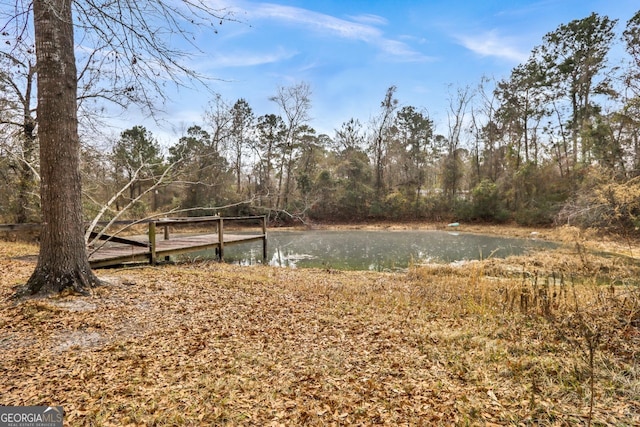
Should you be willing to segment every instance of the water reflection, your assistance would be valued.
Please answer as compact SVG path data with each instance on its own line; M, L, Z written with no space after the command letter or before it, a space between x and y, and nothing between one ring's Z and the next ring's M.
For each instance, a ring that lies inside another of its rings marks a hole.
M373 270L378 271L404 269L411 263L435 262L448 263L493 257L503 257L522 254L531 249L556 247L556 244L534 239L519 239L454 232L438 231L331 231L270 231L268 235L268 261L270 265L294 268L313 267L353 270ZM225 261L250 266L262 262L262 253L261 242L225 247ZM200 257L208 255L200 253Z

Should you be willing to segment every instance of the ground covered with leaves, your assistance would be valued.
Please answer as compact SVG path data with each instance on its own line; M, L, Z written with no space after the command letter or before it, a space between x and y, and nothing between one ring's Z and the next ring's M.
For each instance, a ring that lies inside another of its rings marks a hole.
M141 425L582 425L640 425L640 268L633 257L599 257L576 245L553 252L503 260L490 260L459 266L414 266L404 273L350 272L222 265L215 262L97 271L105 284L88 297L71 295L43 300L11 301L15 286L24 283L35 266L25 255L34 254L34 246L0 242L0 405L63 405L66 424L104 426Z

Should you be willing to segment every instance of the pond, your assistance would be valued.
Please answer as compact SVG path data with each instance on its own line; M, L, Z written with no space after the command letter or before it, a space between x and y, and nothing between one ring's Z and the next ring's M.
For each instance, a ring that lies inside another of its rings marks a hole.
M412 263L424 263L428 262L449 263L524 254L528 250L553 248L558 247L556 243L533 239L518 239L458 232L424 230L396 231L375 231L353 230L342 231L328 230L316 230L312 231L268 231L268 263L273 266L311 268L328 268L344 270L372 270L379 271L405 269ZM262 242L225 247L225 262L246 265L262 263ZM214 258L215 254L211 251L191 254L188 258Z

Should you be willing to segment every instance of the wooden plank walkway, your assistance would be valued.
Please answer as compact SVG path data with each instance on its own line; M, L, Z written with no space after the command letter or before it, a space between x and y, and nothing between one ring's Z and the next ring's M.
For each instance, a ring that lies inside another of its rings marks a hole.
M90 255L89 260L92 268L98 268L136 262L151 262L151 249L147 248L116 243L111 243L102 247L92 254L89 250ZM175 235L169 240L158 240L156 243L155 256L160 259L167 256L183 254L196 251L211 249L217 249L219 254L220 248L218 234L204 234L206 235L183 236ZM224 234L223 247L230 245L264 240L265 236L261 234L257 235Z
M152 219L148 219L137 221L117 221L110 223L98 223L103 226L121 225L148 224L148 237L126 238L99 233L94 231L90 233L91 239L99 239L87 251L91 268L97 268L134 263L147 262L153 264L160 258L203 250L216 249L220 261L224 256L224 246L259 241L263 241L263 259L267 259L267 219L265 215L260 216L230 217L222 217L218 216ZM257 230L244 234L225 233L224 225L232 222L249 222L258 223ZM36 233L40 231L42 224L0 224L0 232L27 231ZM207 229L216 233L204 232L198 235L176 234L171 235L170 230L180 228L184 226L196 226L199 230ZM156 236L156 231L159 227L165 232L160 236Z
M149 228L148 239L143 238L131 239L117 239L108 243L96 242L95 248L88 248L89 261L92 268L98 268L140 262L155 264L157 260L173 255L178 255L201 250L216 249L219 259L223 259L224 247L229 245L259 241L263 241L263 259L267 256L266 216L253 216L251 217L234 217L230 218L218 217L192 218L173 218L149 222ZM246 221L249 220L259 220L261 224L261 230L255 233L247 234L235 234L225 233L223 224L232 221ZM205 226L214 223L217 232L213 234L201 234L195 235L175 234L170 237L169 228L187 225ZM156 237L156 227L164 228L164 238Z

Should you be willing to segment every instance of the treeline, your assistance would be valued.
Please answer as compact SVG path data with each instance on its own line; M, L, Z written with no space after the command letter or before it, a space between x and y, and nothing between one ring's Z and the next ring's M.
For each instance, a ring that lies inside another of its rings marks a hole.
M634 233L640 225L640 11L623 26L621 38L617 34L618 21L596 14L558 26L533 49L527 61L514 68L509 76L499 81L483 78L477 86L451 89L445 125L438 130L425 108L407 105L397 99L394 85L383 94L378 110L366 124L349 117L331 136L314 131L309 114L312 103L312 89L305 83L279 88L272 98L275 112L257 116L245 98L232 102L217 96L210 102L202 123L189 128L183 136L164 151L151 133L139 125L124 131L107 152L85 145L84 166L85 211L88 218L140 217L165 212L181 212L189 215L267 213L278 221L362 221L366 220L513 221L530 226L560 222ZM0 174L1 210L4 222L38 221L36 134L24 121L17 126L5 125L6 140L0 147ZM613 47L624 47L625 56L614 62L609 58Z

